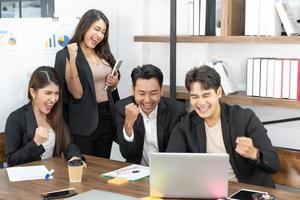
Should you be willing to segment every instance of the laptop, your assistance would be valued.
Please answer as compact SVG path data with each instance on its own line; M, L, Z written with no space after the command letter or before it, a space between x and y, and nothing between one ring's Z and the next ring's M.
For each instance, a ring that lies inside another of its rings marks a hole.
M129 196L121 194L119 194L111 192L104 191L96 189L94 189L84 192L81 193L77 195L66 199L67 200L104 200L136 200L139 198L136 198Z
M229 155L225 153L153 153L150 156L150 197L182 198L226 198L228 194L228 179L229 159Z

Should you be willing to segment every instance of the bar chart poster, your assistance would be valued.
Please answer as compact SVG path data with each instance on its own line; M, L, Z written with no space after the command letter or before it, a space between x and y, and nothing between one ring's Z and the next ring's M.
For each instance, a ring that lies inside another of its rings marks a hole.
M45 46L43 47L48 48L55 48L60 47L64 48L68 43L70 39L70 36L63 34L52 34L52 36L49 36L51 37L45 39Z
M43 49L45 49L52 50L50 49L58 50L65 47L68 43L73 34L75 29L78 22L78 18L73 20L67 20L69 21L63 20L65 21L57 20L53 21L50 26L47 27L47 31L44 32L44 38L42 39L42 43Z

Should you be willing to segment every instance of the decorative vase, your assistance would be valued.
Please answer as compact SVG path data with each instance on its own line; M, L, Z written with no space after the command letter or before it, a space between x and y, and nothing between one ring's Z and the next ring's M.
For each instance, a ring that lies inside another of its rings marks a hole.
M216 36L220 36L221 34L221 28L218 28L217 26L216 31Z

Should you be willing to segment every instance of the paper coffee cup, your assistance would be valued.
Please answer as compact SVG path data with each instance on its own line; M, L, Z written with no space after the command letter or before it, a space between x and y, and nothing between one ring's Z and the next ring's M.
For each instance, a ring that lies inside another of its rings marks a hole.
M81 160L73 160L69 162L68 163L68 167L69 181L72 182L81 182L82 180L83 168L87 167L86 166L86 164Z

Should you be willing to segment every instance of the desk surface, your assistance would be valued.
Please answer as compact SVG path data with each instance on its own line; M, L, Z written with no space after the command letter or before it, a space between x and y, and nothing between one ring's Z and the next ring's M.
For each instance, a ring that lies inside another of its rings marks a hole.
M10 182L5 169L0 169L0 199L32 199L30 200L40 199L40 194L42 193L65 188L74 187L78 193L89 190L94 188L128 195L136 197L142 197L149 196L149 177L135 182L131 182L122 186L116 186L107 184L107 179L101 178L100 174L120 168L130 164L91 156L86 156L87 160L87 168L84 173L82 183L69 183L67 167L67 163L64 159L58 158L53 158L49 160L33 162L25 165L38 165L43 164L49 169L55 169L54 178L48 181L41 180L14 182ZM274 194L278 200L285 199L294 199L292 200L300 199L299 193L294 193L285 191L262 187L239 183L233 183L229 182L229 194L233 193L241 188L246 188L255 190L266 191Z

